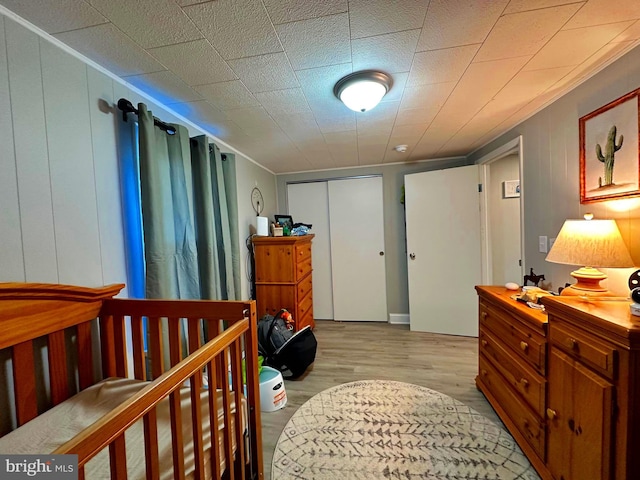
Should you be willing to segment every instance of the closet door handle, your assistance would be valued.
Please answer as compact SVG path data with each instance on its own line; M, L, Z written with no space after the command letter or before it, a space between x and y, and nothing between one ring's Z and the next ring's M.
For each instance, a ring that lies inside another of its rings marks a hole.
M414 253L411 253L409 256L411 260L415 260L416 256Z
M379 254L380 256L384 256L384 251L380 251Z

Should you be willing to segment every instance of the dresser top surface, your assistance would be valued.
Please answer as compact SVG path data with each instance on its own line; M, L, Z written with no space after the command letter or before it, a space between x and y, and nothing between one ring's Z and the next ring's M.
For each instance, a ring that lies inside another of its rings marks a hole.
M483 286L475 286L480 297L485 298L496 303L502 307L512 311L529 322L541 326L547 323L547 315L543 312L529 307L524 303L513 300L512 296L522 292L519 290L509 290L502 286Z
M612 332L621 337L640 341L640 317L631 315L630 310L631 300L619 297L608 297L600 299L592 299L575 296L558 296L560 297L544 298L542 301L550 315L556 312L564 313L578 322L589 324Z
M306 234L308 235L292 236L283 236L279 237L265 236L256 236L252 237L252 242L255 244L291 244L307 242L314 238L315 234Z

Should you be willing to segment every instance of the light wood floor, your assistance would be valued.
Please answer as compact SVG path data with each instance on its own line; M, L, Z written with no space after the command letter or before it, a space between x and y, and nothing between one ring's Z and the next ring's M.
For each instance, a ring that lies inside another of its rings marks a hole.
M410 332L408 326L379 323L316 321L314 332L318 342L316 360L302 379L284 381L288 400L286 407L276 412L262 412L265 479L270 479L272 457L277 440L285 425L297 408L317 393L333 386L357 380L374 379L394 380L423 386L446 394L466 404L496 422L500 421L483 395L476 389L474 381L478 367L478 339L474 338Z

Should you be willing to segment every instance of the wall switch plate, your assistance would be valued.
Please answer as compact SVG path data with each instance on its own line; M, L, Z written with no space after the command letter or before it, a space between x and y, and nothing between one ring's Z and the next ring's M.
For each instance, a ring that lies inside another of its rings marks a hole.
M542 253L547 253L548 251L548 240L547 236L539 236L539 252Z
M556 240L556 237L551 237L553 238L549 238L549 251L552 248Z

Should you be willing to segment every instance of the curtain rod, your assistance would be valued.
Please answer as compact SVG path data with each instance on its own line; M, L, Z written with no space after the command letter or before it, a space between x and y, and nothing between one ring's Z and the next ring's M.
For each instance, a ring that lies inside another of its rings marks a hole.
M120 98L117 103L117 107L123 112L123 117L124 121L127 121L127 113L133 113L137 115L140 113L133 105L130 101L124 98ZM154 125L158 126L162 130L166 132L171 135L176 134L176 128L166 123L161 121L155 117L153 117L154 121Z

